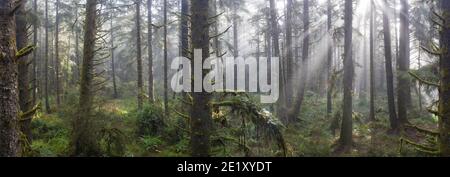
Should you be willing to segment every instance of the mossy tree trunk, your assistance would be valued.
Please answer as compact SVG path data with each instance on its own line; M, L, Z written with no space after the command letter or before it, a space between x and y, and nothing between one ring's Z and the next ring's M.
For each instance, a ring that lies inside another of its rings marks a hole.
M97 27L97 13L96 8L97 4L97 0L87 0L86 7L86 13L84 31L85 31L84 38L83 58L80 79L80 88L79 109L77 114L73 123L72 144L73 150L72 155L77 156L95 156L99 155L98 145L96 141L93 126L92 113L94 97L93 93L94 71L94 65L95 47Z
M19 137L18 130L19 100L18 81L18 74L17 59L15 55L17 50L16 47L16 34L15 15L11 13L14 7L14 0L0 0L0 157L13 157L18 155L18 141Z
M31 102L32 102L31 98L29 84L30 86L29 77L29 59L26 55L19 60L18 64L19 78L18 82L19 90L19 103L21 112L29 112L32 106ZM16 18L16 33L17 49L22 49L28 46L28 39L26 15L25 4L26 1L22 1L22 4L17 11ZM31 117L23 117L24 121L22 121L20 125L22 133L26 136L28 141L30 141L32 135L30 126L31 126Z

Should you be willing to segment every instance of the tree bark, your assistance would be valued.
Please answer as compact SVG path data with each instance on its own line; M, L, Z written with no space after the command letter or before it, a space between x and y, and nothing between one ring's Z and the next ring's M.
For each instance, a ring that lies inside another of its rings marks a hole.
M93 126L92 113L93 103L94 97L93 92L94 72L94 65L95 47L97 27L97 13L96 8L97 4L97 0L87 0L86 7L86 13L84 31L85 31L84 38L83 58L80 79L80 89L79 108L78 113L73 123L72 144L73 150L72 155L77 156L99 156L99 149L95 138L95 134Z
M385 52L385 57L386 73L388 102L389 114L389 118L391 126L392 131L398 131L398 120L397 116L395 103L394 86L394 77L393 75L392 56L391 33L390 24L387 12L383 10L383 24ZM385 7L387 7L387 0L384 1Z
M345 44L344 48L345 52L344 57L344 88L343 111L343 116L341 133L340 138L340 145L345 149L350 148L353 143L352 137L353 133L353 101L352 95L353 87L354 69L354 65L352 53L352 27L353 19L352 14L353 16L352 0L345 0L345 13L344 17L345 33Z
M113 96L114 98L118 98L117 86L116 77L115 60L115 51L114 38L115 40L114 32L113 17L114 11L112 8L111 12L112 10L110 17L110 33L111 37L110 41L111 47L111 66L112 72L113 90Z
M164 0L164 29L163 27L164 33L164 76L164 107L165 115L164 113L166 120L169 116L169 109L168 86L168 43L167 38L168 32L167 13L168 9L167 11L168 5L167 0Z
M293 0L287 0L286 24L286 48L287 74L286 95L293 95L293 86L294 70L294 63L293 46L292 27L293 19L292 21L293 15ZM286 97L286 105L289 106L292 104L292 97Z
M397 85L398 93L398 106L397 104L398 110L398 119L400 124L403 125L408 123L408 105L410 105L408 98L410 95L411 89L410 91L411 85L408 72L409 72L410 60L410 39L409 34L410 36L409 23L409 5L407 0L401 0L401 5L402 7L400 15L400 44L398 64L399 67L398 72L398 87Z
M75 63L76 65L74 71L74 79L75 83L78 83L80 79L80 64L81 66L80 57L80 49L79 45L80 31L78 26L78 22L76 22L74 28L75 26ZM78 7L76 7L75 10L75 18L78 19Z
M149 102L152 103L154 102L154 86L153 67L153 35L152 16L152 0L147 0L147 4L148 12L147 16L148 20L148 66L148 77L149 75L148 82L148 88Z
M31 87L32 93L32 104L36 104L37 96L38 84L37 77L38 59L37 55L39 53L35 50L36 51L33 51L32 71L31 77L32 81L32 89ZM38 26L39 25L35 24L33 26L33 44L36 48L38 44ZM33 3L33 13L36 14L37 14L38 7L37 4L37 0L34 0Z
M138 103L138 109L142 109L143 105L143 98L144 94L143 85L143 74L142 57L141 28L141 15L140 10L141 2L140 0L136 0L135 2L136 12L135 20L136 20L136 38L137 58L137 70L138 74L137 83L138 97L137 95Z
M19 73L18 77L19 95L19 102L21 112L26 112L30 111L31 107L31 101L29 84L29 57L25 56L19 59L18 65L18 69ZM28 46L28 39L27 26L25 5L26 1L23 1L18 10L16 14L16 33L17 49L19 50L24 48ZM28 141L30 141L32 133L31 132L31 117L23 117L24 121L20 123L21 130L26 136Z
M309 56L310 50L309 52L310 38L309 31L310 25L309 4L309 0L305 0L303 4L303 17L304 31L305 37L304 35L303 41L301 72L301 78L297 95L293 108L289 111L289 116L288 114L289 119L293 120L297 119L301 111L303 102L304 102L304 98L307 82L308 84L308 64Z
M13 157L18 155L18 141L19 137L18 130L19 99L18 82L18 76L17 59L15 55L17 50L16 47L16 34L15 15L10 15L10 13L13 9L15 0L0 0L0 96L0 157Z
M443 27L441 33L441 47L445 52L441 55L440 62L440 74L441 86L439 90L440 91L439 112L441 115L439 121L439 128L440 132L439 141L439 145L442 156L450 157L450 136L449 138L450 130L450 52L446 49L450 49L450 14L447 12L450 12L450 1L445 0L441 0L440 2L443 14L442 13L443 23Z
M375 86L376 88L375 81L375 54L375 41L374 36L375 36L374 32L375 24L374 26L375 15L374 17L375 9L375 5L373 0L371 0L370 25L370 103L369 107L370 111L369 118L370 121L374 121L376 120L375 111L375 101L376 97Z
M333 57L332 34L332 5L331 0L327 0L327 28L329 35L328 39L328 44L330 45L328 49L327 60L327 116L329 120L333 111L332 98L332 83L330 82L334 82L331 77Z
M270 20L271 32L272 42L273 52L271 57L276 57L280 59L281 60L280 55L280 50L279 37L278 20L276 4L274 0L269 0ZM277 111L280 117L284 118L284 123L287 123L288 117L287 119L284 102L285 98L283 90L284 90L283 84L282 84L284 79L283 76L283 66L282 61L280 61L280 74L279 78L280 84L280 98L278 102L278 109Z
M57 107L59 107L61 103L61 92L60 73L60 67L59 48L59 30L60 16L59 12L60 0L57 0L55 5L56 7L56 14L55 19L56 17L55 28L55 78L56 96L56 101Z
M193 97L193 105L191 111L191 155L195 157L205 157L209 156L210 148L210 138L212 126L212 112L209 104L212 94L205 92L198 93L192 93ZM208 23L209 11L209 0L191 0L191 16L192 38L192 45L193 49L202 49L202 56L203 60L202 62L208 58L210 54L209 49L209 27ZM202 80L209 71L203 70L202 76ZM191 68L194 72L194 62L192 62ZM195 73L194 75L193 79L195 79Z
M49 65L49 26L48 7L48 0L45 0L45 43L45 54L44 69L45 83L44 83L45 105L47 113L50 114L51 112L51 110L49 100L49 75L48 71Z

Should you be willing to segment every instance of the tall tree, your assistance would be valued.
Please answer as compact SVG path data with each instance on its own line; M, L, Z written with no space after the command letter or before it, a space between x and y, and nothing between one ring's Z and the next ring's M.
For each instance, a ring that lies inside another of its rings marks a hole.
M182 15L181 20L181 25L180 29L181 37L181 54L182 56L187 58L191 58L189 55L189 17L188 19L189 11L189 0L181 0L181 11Z
M144 91L143 86L143 74L142 57L141 28L141 14L140 10L141 6L141 0L137 0L135 1L136 13L135 19L136 24L135 29L136 27L136 38L137 58L137 66L138 78L137 82L138 92L138 108L142 110L143 102Z
M45 0L45 43L45 52L44 71L45 83L44 83L45 105L47 113L50 113L51 111L49 100L49 75L48 73L49 65L49 25L48 8L49 8L48 4L48 0Z
M18 68L19 74L18 72L19 100L20 109L23 113L30 111L31 107L31 101L29 84L29 58L25 56L19 60L18 64ZM26 14L25 5L26 1L20 1L21 5L17 11L16 18L16 39L18 49L22 49L28 46L28 39ZM31 140L31 117L23 117L24 121L23 120L20 125L21 127L21 131L27 136L27 140Z
M277 9L276 4L274 0L269 0L269 4L270 24L270 30L272 41L273 52L271 58L274 57L279 58L280 56L280 48L279 39L280 34L278 26L278 20ZM286 111L284 110L285 104L284 106L284 101L285 99L283 90L284 90L282 82L280 82L280 89L281 91L280 96L281 94L278 104L278 110L277 110L280 117L284 117L285 124L287 119L288 121L288 117L285 114ZM283 69L282 64L280 64L280 81L283 81L282 73ZM279 62L282 63L284 62Z
M191 155L195 157L204 157L209 156L210 146L210 138L212 126L212 112L209 103L211 98L211 94L206 92L192 92L193 104L191 111ZM202 62L208 58L210 54L209 49L209 13L209 0L191 0L191 19L192 41L192 49L202 49ZM209 71L204 70L199 73L193 73L193 79L203 79ZM194 71L194 62L192 62L191 70Z
M148 23L148 37L147 35L148 41L147 39L148 43L148 88L149 102L152 103L154 102L154 86L153 67L153 35L152 16L152 0L147 0L147 7L148 15L147 13Z
M395 103L394 86L394 78L393 74L392 57L391 33L389 18L387 12L387 10L383 10L383 28L384 38L385 58L386 72L387 88L388 102L389 114L389 118L391 126L391 128L393 132L398 131L398 120L397 116ZM384 1L385 9L388 9L388 4L387 0Z
M443 20L441 35L440 41L442 49L445 49L440 58L440 76L441 84L440 89L439 114L441 114L439 121L439 131L440 129L439 142L440 150L442 155L448 157L450 156L450 102L450 52L446 49L450 49L450 14L447 12L450 12L450 1L445 0L441 0L440 3L441 9L443 13L441 16Z
M86 5L86 12L84 30L84 37L83 58L80 79L80 87L79 108L78 113L73 122L72 145L73 148L72 155L77 156L94 156L99 155L98 145L95 139L92 121L92 111L94 99L93 91L94 83L94 64L95 48L97 28L97 0L87 0Z
M287 0L286 25L286 48L287 74L286 95L293 95L293 86L294 70L294 63L293 47L292 26L293 19L292 21L293 15L293 0ZM292 97L287 97L285 101L286 101L285 105L291 105L292 101Z
M168 46L167 35L168 30L167 15L168 9L167 11L168 5L167 0L164 0L164 22L164 26L163 28L164 32L163 36L164 34L164 102L165 118L168 118L169 114L168 101Z
M344 31L345 29L344 60L344 87L343 110L343 115L341 132L340 137L340 144L345 151L352 146L353 142L352 138L353 132L353 102L352 93L353 87L354 69L354 65L352 53L352 41L353 31L352 33L353 13L352 0L345 0Z
M61 92L60 73L60 60L59 45L60 21L60 15L59 11L60 5L60 0L57 0L55 5L56 9L56 14L55 19L56 17L55 28L55 77L56 97L56 102L58 107L60 106L61 102Z
M36 51L33 52L32 72L31 77L32 75L32 84L31 88L32 92L32 104L36 104L37 96L38 83L37 78L38 59L37 57L38 52ZM38 24L36 21L33 25L33 45L36 46L37 46L38 42ZM38 5L37 0L34 0L33 3L33 13L36 14L38 13Z
M327 93L327 117L330 118L333 110L332 99L332 81L331 74L332 70L333 50L331 34L332 30L332 11L333 7L331 1L332 0L328 0L327 3L327 28L329 35L328 39L326 40L330 40L328 42L330 45L328 49L327 60Z
M112 72L113 90L113 96L114 98L118 98L117 86L116 77L115 57L115 47L114 42L115 38L114 33L114 27L113 23L114 19L114 9L111 9L110 20L110 32L111 56L111 66ZM111 1L111 6L113 6L112 2Z
M303 7L303 15L304 33L302 54L301 71L301 78L298 91L296 101L295 99L294 107L289 111L289 115L288 117L293 120L295 120L299 115L301 111L302 105L304 101L304 97L307 83L308 83L308 63L310 51L309 52L310 42L310 37L309 33L310 27L309 1L310 0L304 0Z
M398 93L398 102L397 108L398 106L398 119L400 124L404 124L408 123L407 117L408 115L408 107L409 103L408 96L410 96L411 89L411 85L408 72L409 72L410 62L410 36L409 23L410 25L409 18L409 5L407 0L401 0L401 6L402 8L400 14L400 43L398 63L398 87L397 85Z
M13 10L16 1L12 0L0 0L0 89L0 132L0 157L12 157L17 156L18 150L18 143L19 135L18 131L19 98L19 93L17 89L18 85L18 73L16 51L16 33L15 16Z
M233 27L233 46L234 50L233 51L233 55L235 59L238 57L239 57L239 41L238 24L239 17L238 14L238 5L237 0L232 0L232 7L233 15L232 19ZM235 71L235 78L237 74L237 71ZM237 81L237 79L234 80ZM237 68L236 66L235 68Z
M78 9L79 9L77 5L75 5L75 19L77 19L77 21L74 25L75 31L75 68L73 73L73 77L75 82L79 82L80 68L81 63L80 60L80 49L79 45L80 31L78 24Z
M375 96L376 98L375 91L375 63L374 59L375 55L374 31L375 25L374 27L375 19L375 15L374 17L375 9L375 5L373 0L371 0L371 6L370 4L371 9L370 16L370 72L370 106L369 104L370 109L369 120L374 121L375 121Z

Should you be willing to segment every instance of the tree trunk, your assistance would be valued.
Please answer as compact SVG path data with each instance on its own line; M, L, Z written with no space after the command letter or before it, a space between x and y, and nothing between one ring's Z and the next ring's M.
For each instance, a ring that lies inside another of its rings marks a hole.
M332 67L333 54L332 37L332 8L331 0L327 0L327 28L329 35L328 39L328 44L330 45L328 49L327 62L327 118L330 119L333 111L332 98L332 83L330 82L334 82L331 77Z
M168 29L167 24L168 26L167 19L167 13L168 5L167 0L164 0L164 29L163 27L164 33L164 76L164 107L165 115L164 113L166 120L169 116L169 109L168 86L168 44L167 37Z
M401 5L402 7L400 15L400 44L398 64L399 67L398 72L398 87L397 85L398 93L398 120L401 125L408 124L408 105L410 105L408 98L410 95L410 91L411 85L408 72L409 72L410 54L410 40L409 33L410 35L409 24L409 5L407 0L401 0Z
M148 76L149 74L148 83L148 88L149 102L152 103L154 102L154 86L153 67L153 35L152 16L152 0L147 0L147 6L148 12L147 16L148 20Z
M192 93L193 97L193 105L191 111L191 143L190 141L191 149L191 155L195 157L204 157L209 156L210 148L210 138L212 126L212 114L210 106L209 108L209 104L212 94L205 92L201 92L199 93ZM209 49L209 27L208 23L209 11L209 0L191 0L191 16L192 38L192 45L193 49L202 49L202 62L208 58L210 54ZM209 72L204 69L201 74L201 78L197 78L203 80L204 76ZM194 62L192 62L191 70L194 71ZM193 71L193 79L196 79L195 75Z
M398 131L398 120L397 116L395 103L394 86L394 78L393 74L392 57L391 35L390 23L389 20L388 15L386 11L383 11L383 23L384 35L385 59L386 71L387 89L389 113L389 118L391 126L391 128L393 132ZM384 2L386 9L387 7L387 0L385 0Z
M78 26L78 22L76 22L74 28L75 26L75 64L76 64L74 72L74 79L75 83L78 83L80 79L79 80L80 74L80 55L79 42L80 34ZM76 7L75 10L75 18L78 19L78 7Z
M423 109L422 92L422 84L419 82L418 81L417 88L418 103L420 114L422 114ZM422 51L420 50L418 50L418 68L422 68Z
M289 119L293 120L297 119L301 111L302 105L304 101L304 97L307 83L308 83L308 67L310 38L309 33L310 24L309 11L309 0L305 0L304 2L303 11L304 9L303 15L304 33L305 35L303 39L302 61L301 70L301 78L298 91L296 100L294 104L294 106L289 112Z
M273 57L278 57L281 61L280 54L279 33L278 24L278 20L277 13L276 4L274 0L269 0L270 14L271 38L272 36ZM285 112L286 112L284 106L285 108L284 101L285 99L283 90L284 90L283 84L282 84L284 79L282 74L281 74L284 70L283 69L283 62L280 61L280 77L279 75L280 85L280 98L278 102L278 110L277 110L280 117L284 117L284 123L287 123L288 118L286 117Z
M140 0L136 0L135 2L136 12L136 27L136 38L137 58L137 66L138 78L137 82L138 98L138 109L142 109L143 105L143 98L144 94L143 85L143 75L142 56L141 36L141 15L140 10L141 2Z
M13 157L18 155L18 141L19 137L18 128L19 102L18 77L17 59L15 55L17 50L16 47L16 36L15 15L8 14L13 10L15 0L0 0L0 96L0 151L0 157Z
M292 21L293 15L293 0L287 0L287 4L286 23L286 48L287 74L286 95L293 95L293 86L294 70L294 65L293 46L292 27L293 19ZM289 106L292 104L292 97L286 97L286 105Z
M235 61L239 56L239 45L238 22L238 17L239 19L237 12L237 4L235 0L232 1L233 15L232 21L233 25L233 48L234 46L233 54ZM234 87L233 89L237 89L238 88L237 84L238 80L238 70L237 72L238 66L236 65L234 65Z
M439 112L441 116L439 120L439 131L440 129L439 143L441 154L446 157L450 157L450 136L449 138L450 130L450 52L447 50L442 50L445 51L441 56L440 61L440 76L441 84L440 91ZM450 49L450 14L447 12L450 12L450 1L445 0L441 0L441 7L443 12L444 12L442 16L444 20L443 27L441 34L441 49Z
M233 1L233 16L232 20L233 26L233 46L234 48L233 53L234 51L233 55L235 59L238 57L239 57L239 47L238 42L239 44L238 27L238 20L239 18L237 12L237 5L236 1ZM236 83L237 79L237 71L235 71L235 85ZM235 70L236 70L237 66L235 66ZM237 88L236 86L234 87Z
M220 44L219 37L216 37L212 40L214 40L214 47L216 51L216 56L218 57L222 54ZM217 15L218 13L217 0L214 0L212 5L211 5L213 9L212 9L214 13L212 14ZM214 27L213 25L214 30L214 34L219 34L219 23L214 23ZM182 1L186 1L187 6L188 8L188 0L184 0ZM218 20L217 18L216 20ZM188 30L187 28L186 30Z
M19 76L18 74L19 98L19 102L21 112L26 112L30 111L31 107L31 101L29 83L29 58L26 56L20 59L18 63L18 68ZM25 4L26 1L23 1L16 14L16 33L17 49L22 49L28 46L28 39L27 26ZM24 121L20 123L21 130L26 136L28 141L32 140L31 139L31 128L30 130L31 122L31 117L23 117Z
M37 82L37 76L38 60L37 56L38 52L36 50L34 51L33 52L32 71L31 77L32 81L32 89L31 87L32 93L32 104L36 104L37 96L38 85ZM38 26L39 25L35 24L33 26L33 44L36 48L38 44ZM36 14L37 14L37 10L38 8L37 4L37 0L34 0L33 3L33 13Z
M345 30L345 44L344 48L345 52L344 57L344 89L343 110L343 114L342 127L341 131L340 140L341 145L345 150L351 147L353 143L352 141L353 125L352 114L353 116L353 101L352 95L353 87L354 69L354 65L352 53L352 27L353 17L352 0L345 0L345 14L344 18Z
M375 101L376 97L375 88L376 88L375 81L375 58L374 60L375 54L375 43L374 38L375 34L374 32L375 24L374 26L375 18L374 14L375 12L375 5L373 0L371 0L371 4L370 21L370 106L369 104L370 110L369 119L370 121L374 121L376 120L375 111Z
M113 90L113 96L114 98L118 98L117 85L116 78L115 61L115 55L114 34L114 30L113 19L114 10L111 10L110 23L110 33L111 37L110 41L111 47L111 66L112 72Z
M55 78L56 96L56 101L57 107L59 107L61 103L61 91L60 74L60 70L59 72L60 67L59 48L59 30L60 16L59 12L60 0L57 0L56 3L56 11L55 34Z
M94 72L94 65L95 47L97 27L97 13L96 8L97 4L97 0L87 0L86 7L86 13L84 31L85 31L84 38L83 58L80 79L80 89L79 108L78 113L73 123L72 144L73 150L72 155L77 156L99 156L99 149L95 137L95 133L93 128L92 111L94 98L93 92Z
M45 83L44 87L45 101L45 105L47 113L50 114L51 112L51 110L49 102L49 75L48 71L49 67L49 28L48 6L48 0L45 0L45 43L45 64L44 69Z

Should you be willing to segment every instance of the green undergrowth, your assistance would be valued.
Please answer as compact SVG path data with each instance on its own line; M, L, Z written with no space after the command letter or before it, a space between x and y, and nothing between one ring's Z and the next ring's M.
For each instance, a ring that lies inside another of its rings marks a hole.
M190 155L189 142L190 136L188 120L183 114L189 115L183 103L177 100L171 101L169 107L178 112L171 112L168 118L164 117L163 105L158 101L153 105L146 104L140 112L136 108L135 99L97 100L93 116L96 127L96 138L104 157L186 157ZM372 123L368 121L367 100L356 101L354 107L354 146L351 152L342 154L335 151L339 136L339 124L337 124L336 131L332 131L333 123L340 120L340 105L335 102L333 113L328 117L326 113L326 101L318 96L308 93L297 123L285 126L281 129L286 151L286 157L332 157L336 156L365 157L376 157L427 156L405 146L400 153L400 138L405 135L416 139L422 139L413 132L395 135L388 134L389 127L388 116L383 99L377 100L377 121ZM243 121L252 119L243 119L245 112L235 110L236 108L222 108L215 111L214 133L211 137L212 155L222 157L261 156L268 157L285 156L275 141L248 120L243 127ZM76 113L77 97L68 94L63 105L49 114L40 111L32 122L33 134L33 140L28 153L24 156L39 157L65 157L70 156L71 139L71 122ZM435 121L432 116L417 109L412 109L410 119L411 123L434 129ZM251 116L251 109L259 106L242 104ZM260 107L265 111L273 109L269 107Z

